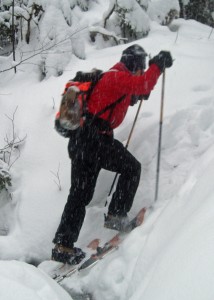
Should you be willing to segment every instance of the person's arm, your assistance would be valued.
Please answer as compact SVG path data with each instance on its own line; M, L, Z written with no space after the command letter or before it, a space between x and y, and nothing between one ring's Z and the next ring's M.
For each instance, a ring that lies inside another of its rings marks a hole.
M161 72L159 68L156 64L152 64L143 75L139 76L130 76L129 82L130 92L131 94L136 95L146 95L150 94L156 84L158 79L161 74Z
M172 57L169 51L161 51L159 54L152 58L149 62L149 67L148 69L143 75L139 76L132 76L131 80L130 81L131 93L135 95L149 95L152 90L157 82L158 79L161 73L167 68L171 67L173 63Z

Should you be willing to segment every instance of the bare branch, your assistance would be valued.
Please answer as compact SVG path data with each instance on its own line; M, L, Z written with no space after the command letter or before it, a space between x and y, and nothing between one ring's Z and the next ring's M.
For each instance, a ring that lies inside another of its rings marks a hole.
M9 172L11 168L14 164L20 157L21 153L20 155L20 151L18 147L17 149L19 153L18 154L18 155L12 163L8 166L8 167Z
M15 127L14 120L16 112L18 108L18 106L17 106L13 114L13 117L11 118L10 117L6 115L6 116L10 121L11 119L12 124L12 141L10 143L10 148L11 150L9 154L8 164L10 167L10 162L13 149L15 140L16 139L15 132Z
M14 141L13 146L14 144L14 148L18 148L19 145L22 144L27 137L27 135L25 135L24 138L20 139L21 138L17 137L18 141ZM5 139L4 139L7 144L4 148L0 149L0 152L3 151L5 152L8 148L11 148L11 143L8 138L7 135Z
M12 127L12 136L10 140L7 135L7 133L4 139L6 143L6 145L4 148L0 149L0 152L3 157L3 160L8 166L9 171L11 168L18 159L20 156L19 144L20 145L26 139L27 135L24 138L20 139L20 138L16 136L15 129L15 115L17 111L18 107L18 105L13 113L12 117L9 116L5 114L6 117L11 121ZM12 163L11 160L14 149L18 150L18 155Z
M59 162L57 173L52 172L54 171L49 171L56 177L56 181L55 179L54 182L58 187L60 192L62 190L59 174L60 167L60 163Z

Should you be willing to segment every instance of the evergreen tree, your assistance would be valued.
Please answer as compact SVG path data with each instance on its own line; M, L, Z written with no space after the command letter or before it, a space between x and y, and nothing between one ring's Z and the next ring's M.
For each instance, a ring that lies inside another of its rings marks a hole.
M128 0L130 1L112 0L111 3L112 10L111 11L111 19L109 15L109 20L106 24L107 29L112 27L112 23L113 24L121 29L118 33L122 38L126 38L128 41L135 40L144 36L148 34L150 27L150 21L148 16L146 12L148 5L148 0Z
M116 1L116 4L115 11L119 19L119 23L122 31L122 35L124 38L128 38L128 40L135 40L144 36L148 34L150 27L149 23L149 18L147 14L143 5L142 6L137 2L140 2L135 0L131 0L129 1ZM138 21L141 20L141 22Z
M181 1L184 7L183 12L184 18L189 19L193 19L202 23L205 24L209 25L213 27L214 25L214 20L213 16L214 12L214 1L212 0L189 0L187 4L183 3L186 2L183 0Z
M53 75L58 76L63 73L65 67L74 55L81 59L85 59L85 41L89 42L88 36L90 33L91 41L101 48L138 39L145 36L149 33L151 20L156 21L163 25L168 24L169 20L173 19L175 15L169 16L169 12L177 7L178 0L159 0L154 2L147 0L106 0L105 4L109 4L109 8L103 16L103 10L100 16L96 16L96 26L87 25L89 21L84 16L85 12L93 9L93 7L102 4L102 0L62 0L58 1L48 0L0 0L0 27L1 31L0 36L5 39L10 39L11 34L12 16L14 16L14 26L16 33L16 37L19 43L18 52L14 61L28 60L27 53L33 52L34 65L39 65L42 77ZM12 12L12 5L14 1L14 15ZM151 8L155 6L151 13Z

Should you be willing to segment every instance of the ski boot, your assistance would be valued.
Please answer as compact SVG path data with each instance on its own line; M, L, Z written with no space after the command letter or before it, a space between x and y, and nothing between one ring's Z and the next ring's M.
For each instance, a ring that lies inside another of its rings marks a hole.
M66 263L71 265L75 265L80 263L85 257L85 252L84 252L79 248L74 247L72 248L65 247L59 244L56 244L54 248L53 250L52 248L52 260L63 263Z
M105 215L104 214L105 219L104 223L104 227L110 229L115 230L121 232L128 232L130 231L129 224L130 223L129 219L127 215L125 216L120 216L116 215L116 216L108 214L107 216Z

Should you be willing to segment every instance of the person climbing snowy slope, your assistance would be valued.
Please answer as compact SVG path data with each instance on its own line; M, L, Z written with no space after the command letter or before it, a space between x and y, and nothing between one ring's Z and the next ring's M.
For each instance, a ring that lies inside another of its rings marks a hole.
M67 201L62 215L61 220L53 240L55 246L52 250L52 259L56 261L72 264L77 264L85 257L85 253L79 248L73 246L77 241L85 217L86 207L92 200L98 176L101 169L105 169L120 174L119 179L108 208L108 214L105 218L104 223L105 227L121 231L125 230L128 223L128 213L132 206L133 202L139 183L141 172L141 164L123 145L123 144L114 138L113 130L121 124L125 117L129 106L135 104L138 99L147 98L157 82L159 77L165 68L171 67L173 62L170 52L166 51L161 51L158 55L153 57L149 62L149 68L145 71L147 54L141 46L136 44L129 47L122 52L120 62L116 63L110 70L104 73L93 89L87 102L87 112L83 126L69 132L68 154L72 162L71 167L71 186ZM96 116L101 110L103 113L97 117ZM109 105L110 109L105 110Z

